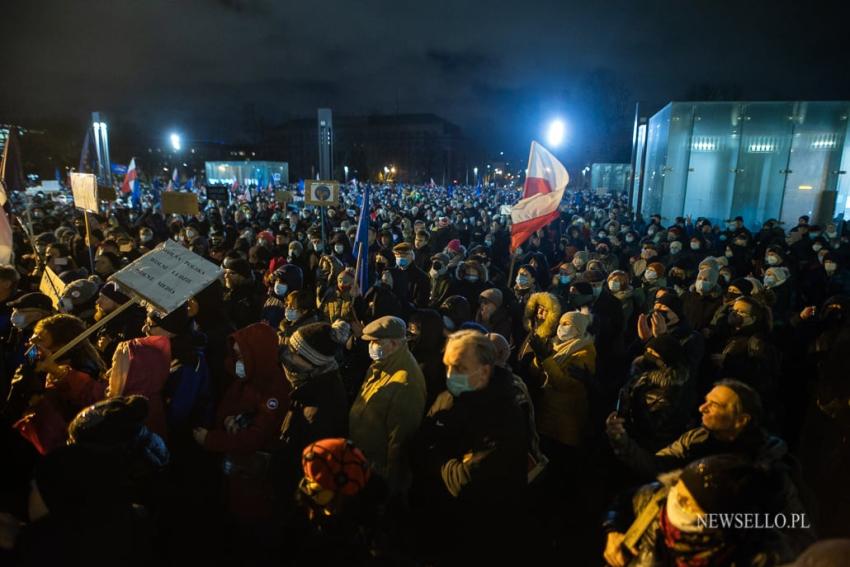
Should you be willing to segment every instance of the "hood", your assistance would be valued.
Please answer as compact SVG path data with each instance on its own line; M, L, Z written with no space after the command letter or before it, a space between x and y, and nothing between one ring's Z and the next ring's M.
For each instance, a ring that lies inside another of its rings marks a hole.
M561 314L561 306L557 297L551 293L545 292L532 293L526 305L524 316L526 322L530 324L534 320L538 306L542 306L546 308L548 313L544 321L539 325L535 331L537 335L543 338L550 338L556 334L557 329Z
M171 341L168 337L160 336L151 336L129 340L129 358L130 362L127 377L128 383L137 379L144 381L152 381L151 378L157 379L162 377L163 381L169 375L172 357L171 348Z
M418 309L410 315L410 322L418 322L420 329L420 338L418 342L412 349L414 355L422 353L440 353L445 340L443 335L444 327L442 317L440 313L433 309Z
M284 374L278 363L278 337L274 329L266 323L254 323L230 335L230 344L231 350L227 364L227 371L234 376L233 368L235 357L232 351L234 343L238 344L246 370L246 378L261 385L269 385L277 382L284 383Z
M468 267L474 267L480 275L479 282L485 282L489 281L489 271L485 265L474 260L469 260L467 261L463 261L458 264L455 270L455 277L458 282L463 282Z

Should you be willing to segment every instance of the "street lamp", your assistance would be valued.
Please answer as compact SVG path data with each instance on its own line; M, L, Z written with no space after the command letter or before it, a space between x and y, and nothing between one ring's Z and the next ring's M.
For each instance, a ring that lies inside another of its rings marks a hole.
M474 178L474 184L477 185L478 183L478 168L477 166L473 168Z
M170 142L172 147L174 151L180 151L181 147L181 139L178 133L171 133L169 139L170 137Z
M345 179L345 180L346 185L348 181L349 167L346 165L344 165L343 167Z
M560 119L555 119L549 124L546 135L548 144L552 147L558 147L563 143L566 127L564 121Z

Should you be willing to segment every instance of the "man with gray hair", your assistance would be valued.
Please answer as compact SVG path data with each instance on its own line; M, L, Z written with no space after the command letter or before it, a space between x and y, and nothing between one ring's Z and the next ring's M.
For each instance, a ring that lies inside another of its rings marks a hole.
M424 506L425 527L436 529L444 536L427 537L427 541L438 541L449 546L445 551L454 554L475 553L479 558L482 548L496 552L499 544L512 539L509 535L522 525L522 507L527 475L528 437L526 417L518 404L511 371L499 364L496 345L486 335L472 329L452 333L447 339L443 360L447 370L447 391L439 395L423 421L418 453L421 476L417 494ZM465 535L461 538L445 538L445 533Z

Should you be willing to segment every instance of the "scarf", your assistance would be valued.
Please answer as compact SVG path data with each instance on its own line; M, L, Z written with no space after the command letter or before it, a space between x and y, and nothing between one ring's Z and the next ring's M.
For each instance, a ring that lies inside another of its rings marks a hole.
M666 506L661 509L659 520L659 527L664 540L664 544L673 562L676 567L711 567L727 565L734 549L724 539L722 531L683 532L674 526L668 517Z
M577 352L585 348L591 344L593 344L594 336L586 333L583 337L579 337L567 340L559 343L557 341L553 346L554 350L553 359L559 366L563 366L567 359Z

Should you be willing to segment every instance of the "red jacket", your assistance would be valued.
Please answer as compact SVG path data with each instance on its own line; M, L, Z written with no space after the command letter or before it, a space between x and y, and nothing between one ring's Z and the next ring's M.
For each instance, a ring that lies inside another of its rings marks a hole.
M162 392L166 381L169 376L171 361L171 347L169 338L162 336L151 336L129 340L130 365L121 396L142 395L149 399L149 411L146 423L149 429L167 440L167 430L165 408Z
M256 452L271 448L272 443L277 439L282 422L289 405L289 384L278 362L277 353L278 341L276 332L266 323L254 323L232 334L229 338L230 347L225 360L226 371L233 379L226 390L217 412L215 428L208 432L204 445L207 450L226 453L228 459L236 470L227 477L227 496L229 509L244 524L266 521L272 514L273 490L267 472L268 459ZM234 433L227 433L224 423L228 416L241 416L246 426ZM238 344L246 372L244 378L236 378L234 344Z
M15 428L43 455L65 444L67 436L67 426L80 410L104 398L107 383L85 372L70 368L67 374L60 379L52 382L45 388L44 396L15 424Z

